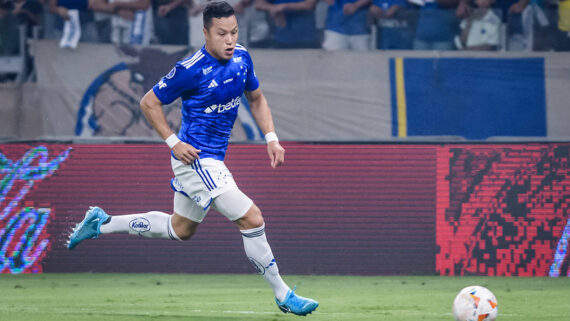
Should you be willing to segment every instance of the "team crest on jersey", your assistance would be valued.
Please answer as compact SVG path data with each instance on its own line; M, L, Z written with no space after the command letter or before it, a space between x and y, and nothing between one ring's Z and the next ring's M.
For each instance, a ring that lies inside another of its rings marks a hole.
M238 63L242 61L242 57L234 57L233 59L234 63Z
M169 73L164 77L167 79L169 79L173 78L176 72L176 68L175 67L171 69Z

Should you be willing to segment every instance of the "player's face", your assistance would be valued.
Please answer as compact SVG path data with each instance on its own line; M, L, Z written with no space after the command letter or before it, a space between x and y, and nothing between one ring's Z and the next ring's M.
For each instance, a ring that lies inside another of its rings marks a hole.
M206 43L206 50L215 58L221 60L229 60L233 56L238 37L238 26L236 16L229 16L231 17L213 18L209 29L204 28L204 32Z

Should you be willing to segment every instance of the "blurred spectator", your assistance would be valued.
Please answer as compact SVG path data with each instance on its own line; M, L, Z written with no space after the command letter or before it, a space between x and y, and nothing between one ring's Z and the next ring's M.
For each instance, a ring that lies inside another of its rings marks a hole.
M103 10L112 12L111 23L111 42L116 44L149 45L152 34L153 23L152 10L150 0L109 0L108 6L103 6Z
M548 3L545 3L550 0L531 0L530 6L531 6L533 15L535 19L533 19L534 24L532 35L533 38L532 43L532 50L551 50L550 44L551 36L553 23L550 21L555 21L551 13L547 7Z
M367 51L370 47L370 35L366 20L369 6L372 0L325 0L329 5L325 32L324 33L324 41L322 46L326 50L342 50Z
M532 16L529 10L529 0L498 0L499 7L500 7L506 17L507 29L507 49L511 51L527 51L532 49L531 37L532 31Z
M370 12L373 18L377 20L378 31L377 34L377 49L393 50L402 49L413 49L413 44L416 15L412 7L407 0L373 0Z
M111 34L112 30L111 23L111 19L112 15L105 11L93 11L93 19L95 24L95 28L97 33L98 41L100 43L111 43Z
M420 6L418 22L414 42L414 49L419 50L454 50L454 37L458 32L458 26L459 22L454 11L460 1L456 0L413 0L412 2Z
M273 35L273 46L280 48L316 48L320 47L318 40L315 19L315 14L314 10L318 0L256 0L256 9L268 12L270 19L274 26Z
M17 55L19 52L19 34L18 25L16 17L12 14L13 2L3 1L0 4L0 56L6 56Z
M558 7L558 29L555 36L555 49L558 51L570 51L570 0L560 0Z
M203 20L202 13L205 7L209 0L188 0L190 8L188 12L188 22L190 30L190 36L189 43L192 48L196 50L200 49L205 43L205 39L203 31Z
M41 25L41 18L43 10L43 6L39 1L35 0L15 0L14 3L13 13L18 19L20 25L25 25L26 27L28 36L32 36L32 29Z
M11 2L8 3L3 1L0 4L0 56L13 56L19 54L19 33L17 20L11 11L13 7ZM13 73L6 73L0 72L0 83L13 81L17 78L17 74Z
M63 20L61 18L56 12L52 12L51 7L51 0L41 0L43 7L42 27L41 34L43 38L48 39L58 39L62 36L58 29L61 29L61 25L63 24ZM56 3L55 7L57 7L57 1Z
M188 16L186 7L183 0L152 0L154 28L154 32L159 44L188 45L189 33Z
M95 11L110 12L111 9L106 0L49 0L49 11L63 20L63 29L60 42L60 47L75 49L80 39L86 42L99 42L103 39L108 39L107 35L101 33L101 24L100 17L95 18ZM46 27L51 28L60 21L54 20L52 16L47 16ZM45 33L51 37L52 30L46 30Z
M491 7L495 0L475 0L477 7L469 17L465 19L463 19L460 25L461 34L455 37L455 43L457 48L461 50L497 50L500 40L500 33L501 19L496 15Z
M497 0L492 7L498 9L502 23L506 26L505 34L506 38L504 44L509 51L530 51L537 47L541 48L541 41L535 41L535 34L546 33L546 29L550 24L548 16L544 9L544 0ZM456 13L461 17L468 17L471 13L471 9L469 6L469 0L461 0Z
M239 4L234 7L234 9L238 15L238 23L240 23L240 39L239 41L244 43L249 47L255 47L262 48L269 47L271 43L269 35L270 33L270 29L265 12L256 10L254 3L254 0L242 0ZM242 36L244 40L242 41Z

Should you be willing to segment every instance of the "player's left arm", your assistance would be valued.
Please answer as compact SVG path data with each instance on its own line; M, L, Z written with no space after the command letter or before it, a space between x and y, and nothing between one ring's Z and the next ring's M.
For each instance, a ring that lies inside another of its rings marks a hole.
M275 131L271 112L266 99L260 88L258 88L252 91L245 91L246 98L247 98L250 105L250 108L256 122L262 131L264 135ZM279 144L278 140L272 140L267 145L267 150L271 162L271 166L274 168L283 164L285 151L283 147Z

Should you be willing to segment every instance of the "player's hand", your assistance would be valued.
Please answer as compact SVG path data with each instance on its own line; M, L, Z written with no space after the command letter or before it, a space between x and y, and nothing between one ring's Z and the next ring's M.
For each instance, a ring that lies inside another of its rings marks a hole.
M277 5L273 5L269 8L269 12L271 16L275 16L279 14L280 13L284 12L285 8L285 5L283 4L275 4Z
M157 14L160 17L164 17L172 10L171 6L167 5L161 5L158 7Z
M64 7L57 7L57 13L61 18L65 20L69 20L70 19L68 11L68 9Z
M466 18L470 17L472 13L472 9L467 1L460 1L456 10L456 15L461 18Z
M283 12L281 12L272 17L274 21L275 26L282 28L284 28L287 26L287 22L285 16Z
M267 148L272 168L276 168L284 163L284 159L285 149L280 145L278 141L271 141L267 146Z
M173 152L175 157L186 165L188 165L195 161L193 160L199 159L199 155L197 154L202 151L200 150L195 148L191 145L181 141L181 142L177 143L172 149Z
M247 5L243 3L245 2L244 1L240 1L235 5L234 6L234 11L238 14L242 14L244 12Z
M358 9L354 3L346 3L343 7L343 14L349 16L353 15Z
M133 10L127 9L119 9L117 12L118 15L122 18L128 21L132 21L134 20L135 14Z
M511 5L508 11L510 13L514 13L519 14L523 12L527 5L527 3L522 1L520 1Z

